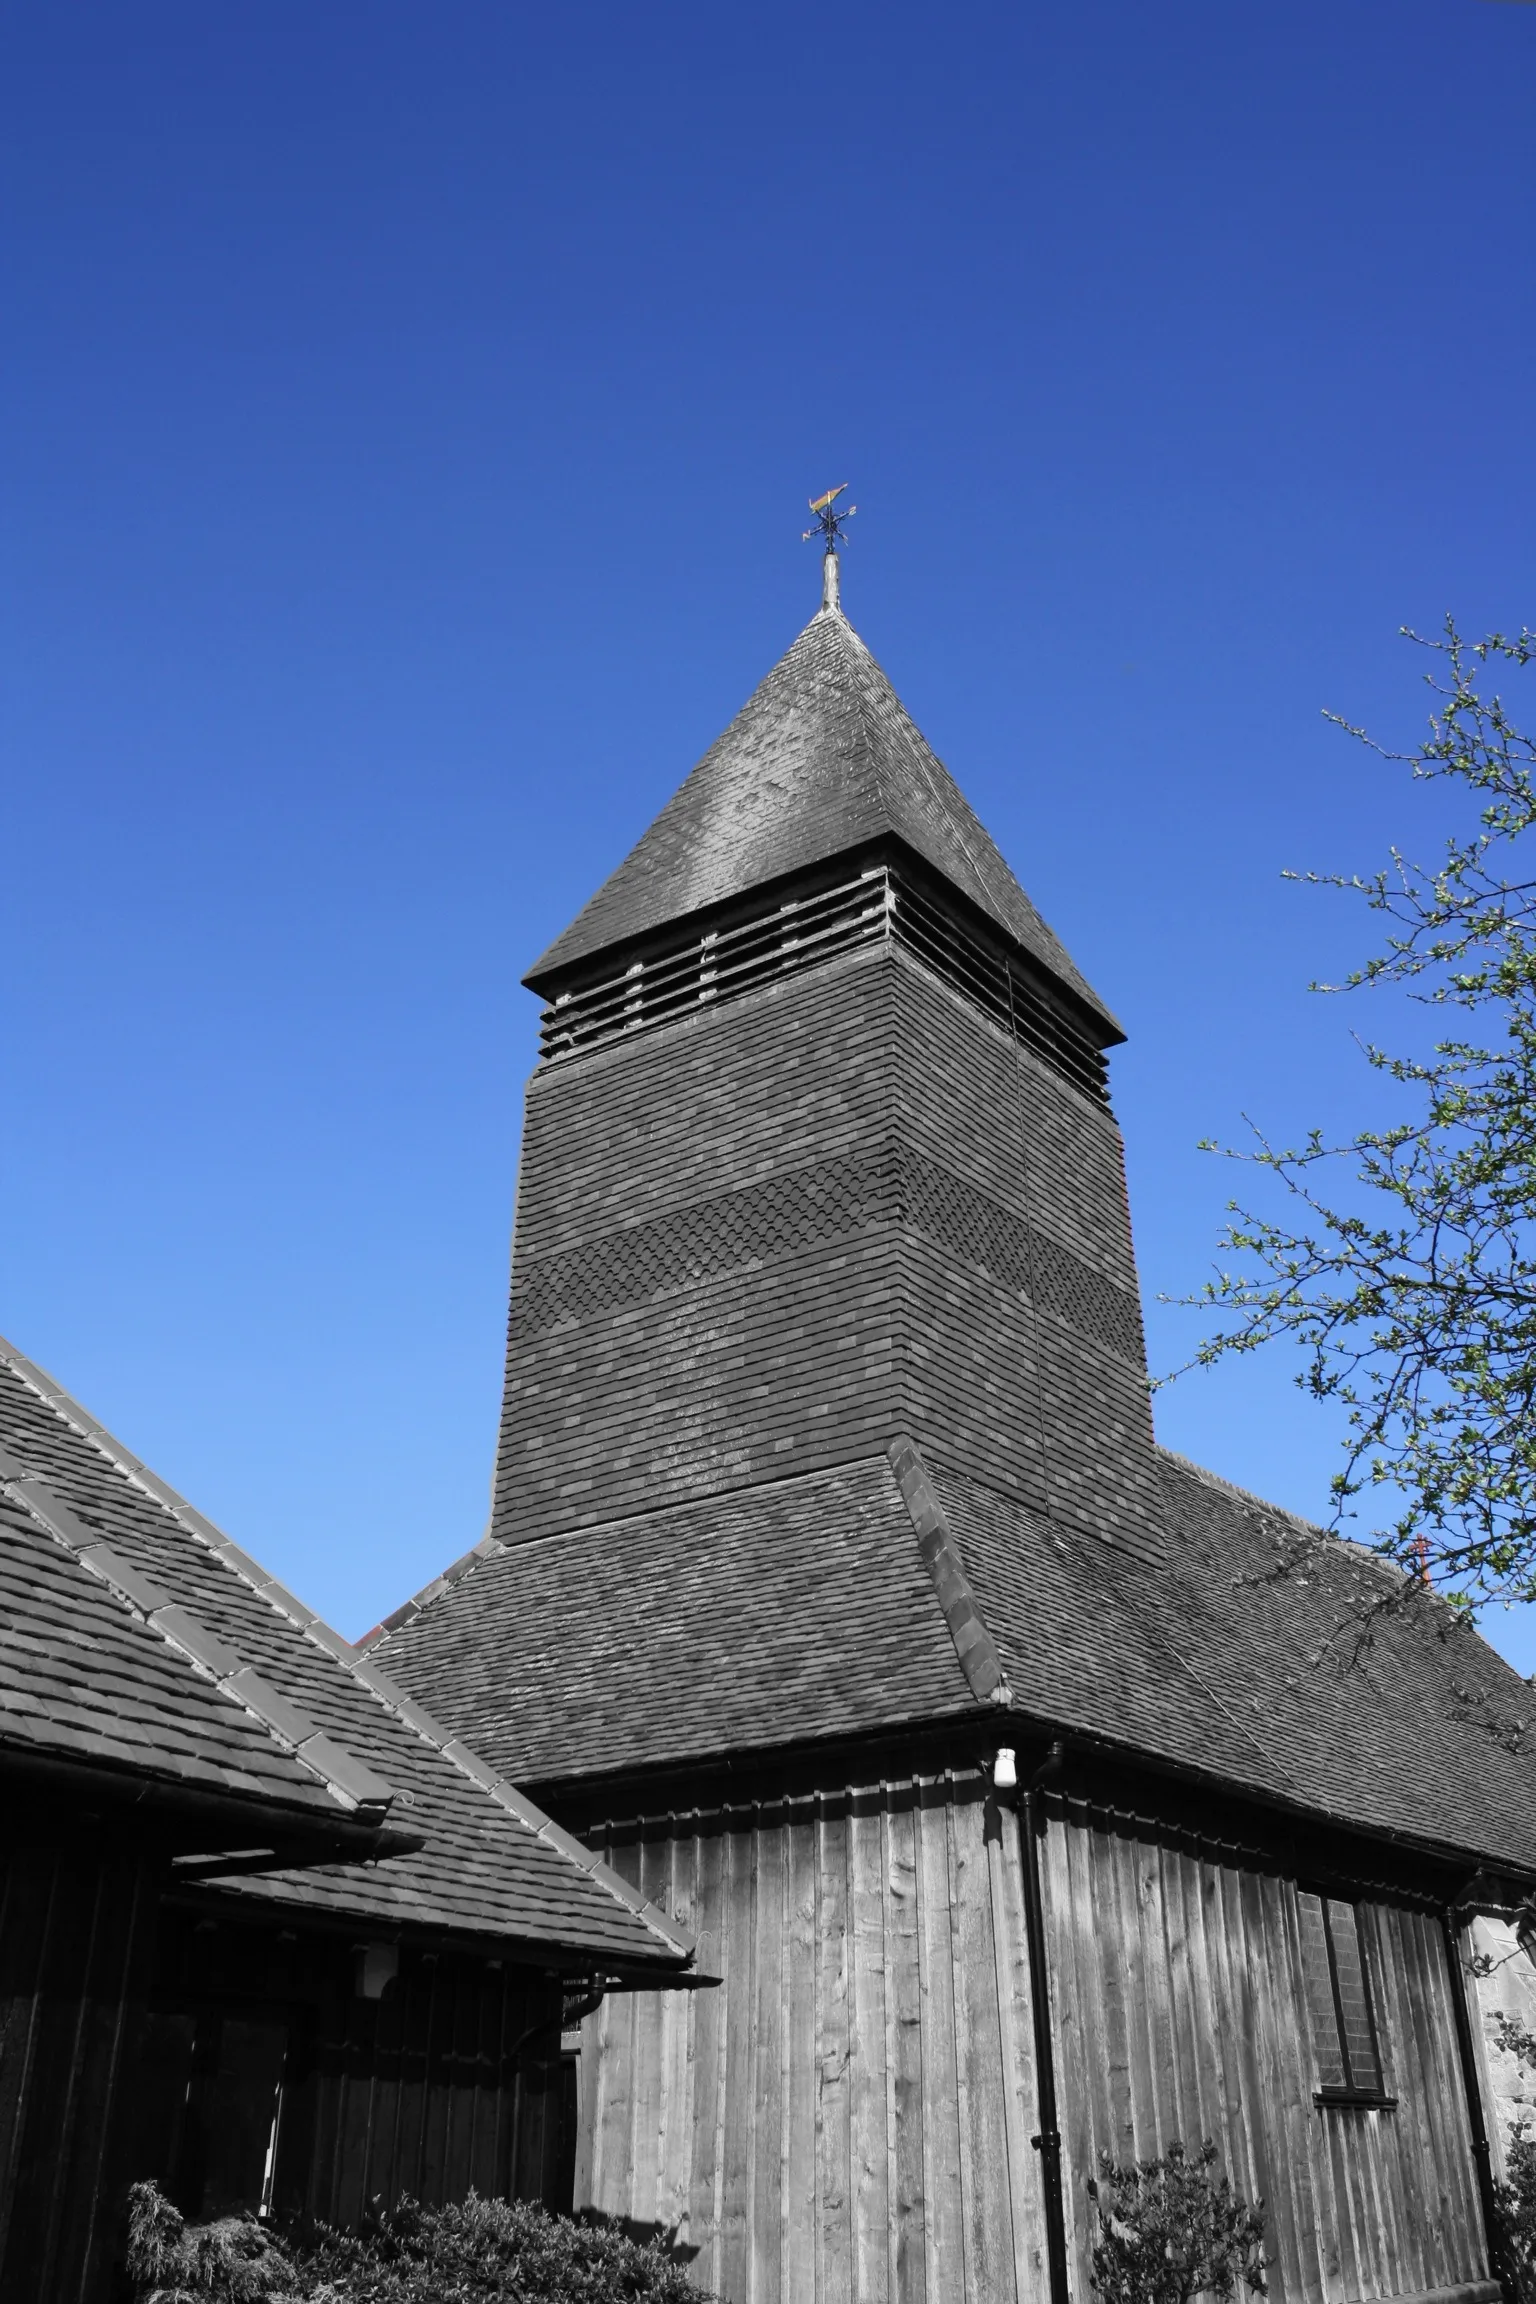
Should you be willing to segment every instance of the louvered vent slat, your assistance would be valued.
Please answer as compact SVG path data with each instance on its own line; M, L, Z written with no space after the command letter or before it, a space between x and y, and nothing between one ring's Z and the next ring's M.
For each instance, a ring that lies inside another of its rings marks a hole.
M1058 1007L1006 952L988 947L936 897L894 866L880 865L834 887L776 904L762 913L639 958L614 975L561 996L544 1011L541 1027L542 1060L555 1062L671 1022L706 1005L733 999L863 945L888 940L898 943L1043 1061L1101 1103L1108 1101L1105 1055L1065 1009Z

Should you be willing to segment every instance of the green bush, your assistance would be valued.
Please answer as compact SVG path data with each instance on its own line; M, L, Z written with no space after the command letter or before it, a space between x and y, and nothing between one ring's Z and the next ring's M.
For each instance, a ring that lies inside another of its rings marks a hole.
M323 2231L309 2242L283 2242L251 2217L189 2227L152 2184L138 2184L130 2191L128 2265L138 2304L494 2304L503 2298L521 2304L711 2304L659 2240L639 2242L594 2221L560 2217L529 2203L483 2199L473 2194L461 2205L430 2209L407 2199L354 2235Z
M138 2304L203 2304L212 2297L222 2304L262 2304L307 2296L287 2251L270 2231L253 2217L230 2218L191 2228L151 2181L132 2185L128 2197L127 2265Z
M1239 2281L1260 2296L1266 2290L1263 2209L1234 2193L1228 2177L1215 2175L1216 2145L1208 2139L1191 2161L1178 2141L1161 2158L1120 2166L1101 2153L1099 2178L1087 2184L1099 2220L1091 2266L1091 2285L1098 2304L1187 2304L1206 2292L1224 2301L1232 2297Z

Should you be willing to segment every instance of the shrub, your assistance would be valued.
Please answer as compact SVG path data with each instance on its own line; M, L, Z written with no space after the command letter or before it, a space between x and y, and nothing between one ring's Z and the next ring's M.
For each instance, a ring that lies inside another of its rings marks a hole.
M339 2304L477 2304L497 2298L539 2300L539 2304L701 2304L701 2295L658 2239L641 2243L597 2222L562 2217L529 2203L471 2197L464 2204L428 2210L408 2199L356 2236L326 2235L310 2254L308 2268L318 2283L328 2284Z
M133 2185L129 2191L127 2266L139 2304L198 2304L211 2297L223 2304L264 2304L306 2296L287 2252L268 2229L251 2216L225 2219L191 2228L151 2181Z
M251 2217L190 2228L152 2184L138 2184L131 2191L128 2263L138 2304L381 2304L569 2304L711 2304L659 2239L637 2241L594 2220L564 2218L531 2204L471 2197L461 2205L430 2209L408 2199L372 2219L357 2235L323 2231L310 2241L283 2243Z
M1230 2300L1239 2281L1260 2296L1266 2291L1262 2203L1251 2204L1233 2191L1228 2177L1215 2175L1216 2146L1208 2139L1192 2160L1175 2141L1162 2158L1121 2166L1101 2153L1099 2177L1087 2185L1099 2222L1092 2258L1091 2285L1098 2304L1187 2304L1202 2292Z

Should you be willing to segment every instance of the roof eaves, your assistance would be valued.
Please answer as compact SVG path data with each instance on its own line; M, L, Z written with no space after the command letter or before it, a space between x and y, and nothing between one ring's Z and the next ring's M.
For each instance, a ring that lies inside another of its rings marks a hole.
M354 1675L399 1713L402 1719L501 1807L584 1872L626 1909L644 1920L680 1963L693 1959L697 1940L621 1877L440 1724L369 1659L358 1654L353 1666Z
M438 1724L369 1661L120 1443L55 1381L0 1336L0 1356L69 1423L91 1440L126 1477L149 1493L183 1525L310 1638L315 1640L381 1702L509 1813L574 1862L619 1903L642 1918L680 1964L693 1958L696 1940L556 1824ZM482 1551L478 1545L455 1568L467 1567Z

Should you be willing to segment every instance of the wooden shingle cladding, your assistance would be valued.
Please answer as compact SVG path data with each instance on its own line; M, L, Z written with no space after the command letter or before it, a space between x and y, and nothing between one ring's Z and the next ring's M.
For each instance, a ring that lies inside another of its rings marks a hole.
M134 1797L155 1809L204 1800L223 1834L242 1802L249 1810L251 1833L285 1833L318 1846L327 1834L350 1839L358 1856L376 1847L383 1816L344 1807L325 1778L160 1631L126 1601L123 1585L136 1585L151 1607L166 1594L143 1586L124 1562L115 1586L52 1533L38 1511L64 1516L48 1490L40 1506L25 1501L15 1485L0 1488L0 1740L8 1774L63 1784L72 1772L124 1772Z
M1142 1554L1161 1544L1142 1333L1118 1131L1110 1114L1026 1051L898 946L848 955L791 982L535 1076L528 1094L493 1536L510 1542L878 1452L894 1430L909 1429L936 1456Z
M1408 1593L1401 1609L1376 1617L1369 1656L1354 1655L1360 1608L1388 1589L1374 1560L1160 1451L1156 1460L1168 1554L1156 1568L936 1462L921 1448L979 1614L1002 1664L1011 1702L979 1704L961 1667L915 1524L884 1449L877 1458L490 1551L379 1644L389 1669L560 1813L600 1777L642 1778L825 1739L967 1716L997 1742L1051 1730L1129 1765L1153 1761L1288 1814L1407 1843L1471 1876L1480 1865L1536 1880L1536 1772L1512 1731L1531 1694L1520 1676L1440 1604Z
M585 1781L710 1759L720 1751L800 1743L808 1733L851 1735L881 1726L896 1702L930 1717L965 1714L975 1707L895 1474L884 1453L876 1460L676 1507L549 1541L511 1545L485 1559L382 1644L389 1666L413 1686L431 1680L435 1702L449 1720L476 1719L480 1747L494 1754L517 1749L560 1798ZM539 1670L535 1644L563 1657L560 1675Z

